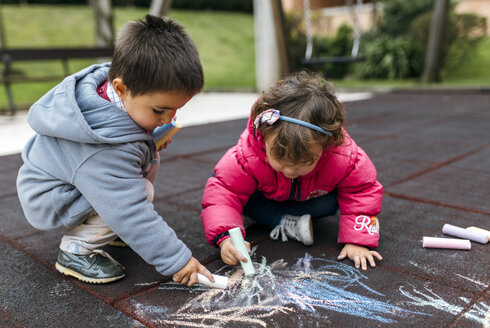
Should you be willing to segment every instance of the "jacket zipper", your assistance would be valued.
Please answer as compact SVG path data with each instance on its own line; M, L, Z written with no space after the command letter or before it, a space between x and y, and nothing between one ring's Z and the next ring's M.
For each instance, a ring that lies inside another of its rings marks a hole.
M300 185L297 181L296 179L291 179L291 185L290 194L288 199L291 200L295 200L299 201L300 199L301 194Z

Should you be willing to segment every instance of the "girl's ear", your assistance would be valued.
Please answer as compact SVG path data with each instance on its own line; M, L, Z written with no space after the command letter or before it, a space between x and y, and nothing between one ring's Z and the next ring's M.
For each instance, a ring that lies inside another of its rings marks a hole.
M129 92L126 86L121 78L115 78L112 82L112 84L113 88L120 98L123 100L128 96Z

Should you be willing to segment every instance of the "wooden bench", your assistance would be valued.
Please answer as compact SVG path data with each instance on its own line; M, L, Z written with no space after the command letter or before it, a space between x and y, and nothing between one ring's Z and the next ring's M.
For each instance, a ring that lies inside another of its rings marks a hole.
M41 82L61 80L70 74L68 60L73 59L102 58L108 58L112 57L114 48L110 47L103 48L38 48L0 49L0 57L4 66L0 82L5 86L10 112L14 114L16 109L11 88L11 84L21 82ZM22 61L41 61L43 60L61 60L63 67L64 76L56 75L37 77L22 76L16 75L11 66L13 62Z

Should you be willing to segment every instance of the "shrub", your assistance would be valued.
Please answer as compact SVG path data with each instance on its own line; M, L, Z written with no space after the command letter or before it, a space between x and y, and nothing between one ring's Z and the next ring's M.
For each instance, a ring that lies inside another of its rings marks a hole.
M306 44L306 38L303 26L303 17L302 13L292 12L287 14L286 19L286 27L288 38L288 49L291 71L297 71L306 68L315 71L321 72L328 78L336 78L345 76L351 70L351 63L332 63L309 65L302 64L305 58ZM340 56L350 56L353 42L353 32L351 27L344 24L339 27L335 36L331 37L313 36L313 50L312 57L318 58Z
M394 37L405 35L409 30L407 27L411 26L414 20L421 15L428 12L432 12L435 0L412 0L408 1L404 0L392 0L383 2L383 12L382 19L379 20L378 27L380 34L387 35Z
M315 37L314 40L313 57L321 58L330 57L350 56L351 54L353 42L353 29L349 26L344 24L339 27L335 36L331 37ZM317 70L322 71L327 78L340 78L344 76L349 72L352 65L348 62L344 62L338 63L333 62L314 66L312 67Z
M376 29L364 34L361 43L361 53L365 58L365 62L359 65L358 76L365 78L398 78L419 77L422 72L426 53L434 0L416 0L412 1L398 0L385 1L384 14ZM472 14L454 14L454 5L450 5L441 52L441 60L443 65L454 65L461 62L474 50L477 45L486 35L486 19Z
M358 67L357 74L363 78L384 78L395 79L412 77L420 75L422 68L422 63L420 49L411 42L409 38L403 36L394 38L386 35L381 35L370 42L363 47L363 55L366 59Z

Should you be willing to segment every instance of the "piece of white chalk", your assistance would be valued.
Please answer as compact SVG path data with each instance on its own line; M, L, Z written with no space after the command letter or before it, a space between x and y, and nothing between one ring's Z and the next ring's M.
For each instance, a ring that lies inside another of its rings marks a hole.
M439 248L452 249L471 250L471 244L469 240L449 238L428 237L424 236L423 239L423 248Z
M488 240L490 241L490 231L480 228L473 226L471 226L466 228L468 230L480 233L487 235Z
M465 239L469 239L469 240L484 244L488 243L488 236L484 234L477 232L476 232L459 227L449 224L444 224L443 229L442 227L442 232L449 235Z
M212 274L215 280L215 282L211 282L208 278L203 275L199 273L198 274L198 283L211 287L224 289L226 288L228 284L229 278L225 276L216 275Z
M247 260L247 262L240 262L244 271L245 276L250 276L255 274L255 270L247 248L240 229L241 228L237 227L231 229L228 231L232 240L234 246Z

